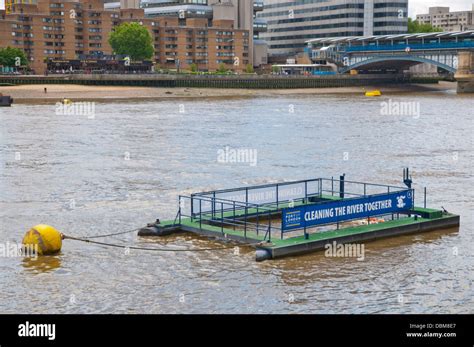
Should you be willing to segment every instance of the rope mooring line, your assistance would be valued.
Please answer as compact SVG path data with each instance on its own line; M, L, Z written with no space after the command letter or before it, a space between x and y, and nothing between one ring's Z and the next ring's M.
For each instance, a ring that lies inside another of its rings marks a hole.
M83 238L78 238L66 235L62 235L64 239L67 239L100 245L118 248L140 250L149 251L172 252L198 252L220 250L232 249L239 246L230 246L210 248L190 249L184 249L162 248L156 248L142 247L122 245L110 243L95 241L89 239ZM260 244L260 242L256 243L250 244L244 244L247 246L254 246Z
M105 237L114 236L129 233L137 231L139 231L142 227L138 228L128 230L115 233L114 233L99 235L84 236L83 239L93 239Z

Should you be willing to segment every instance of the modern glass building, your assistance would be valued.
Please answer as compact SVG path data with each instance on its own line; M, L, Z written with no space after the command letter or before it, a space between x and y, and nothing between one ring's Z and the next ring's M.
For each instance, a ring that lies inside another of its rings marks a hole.
M361 36L392 34L401 34L407 32L407 22L408 0L264 0L264 10L257 14L258 18L266 19L268 31L261 33L260 38L267 40L270 58L275 61L294 56L303 51L305 47L305 41L316 38L328 37Z

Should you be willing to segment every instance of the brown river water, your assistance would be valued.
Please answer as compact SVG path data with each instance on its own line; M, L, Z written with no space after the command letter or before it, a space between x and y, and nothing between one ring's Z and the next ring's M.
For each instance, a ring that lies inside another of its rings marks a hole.
M411 167L419 206L423 187L428 186L428 206L461 214L461 228L387 239L365 244L365 259L325 257L324 252L256 263L254 249L241 247L238 255L232 249L201 252L152 252L109 248L65 239L60 255L35 259L1 256L0 313L474 313L473 145L474 115L474 98L449 92L367 97L357 95L263 97L232 99L198 99L137 102L107 102L95 104L94 115L60 115L53 105L19 105L0 109L0 238L1 244L18 243L29 228L40 223L50 224L72 237L103 234L140 227L156 218L173 219L178 207L178 195L198 191L287 180L336 176L346 172L346 179L401 185L403 167ZM102 241L136 246L198 249L221 246L219 242L186 233L162 238L141 238L131 233L107 238ZM228 147L254 149L258 155L255 163L219 162L218 151ZM415 102L410 112L395 110L401 102ZM391 104L389 113L382 110Z

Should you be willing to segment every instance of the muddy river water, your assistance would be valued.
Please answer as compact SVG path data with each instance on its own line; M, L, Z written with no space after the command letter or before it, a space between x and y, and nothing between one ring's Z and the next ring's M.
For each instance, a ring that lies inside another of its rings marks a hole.
M256 263L253 249L241 247L239 255L230 250L202 252L150 252L112 248L65 240L61 254L32 260L15 257L1 257L0 313L472 313L474 309L473 282L474 277L473 168L474 98L443 92L370 98L355 95L266 97L231 99L192 99L140 102L106 102L94 104L94 115L60 115L53 105L18 105L0 110L0 243L18 243L29 228L40 223L50 224L69 235L84 236L137 228L157 218L173 219L178 207L178 195L219 188L346 174L347 179L401 185L403 167L411 167L415 190L428 186L428 206L436 208L443 207L462 216L460 228L381 240L365 244L365 259L326 257L321 253ZM218 242L188 234L181 234L160 239L140 238L133 233L107 238L103 241L138 246L200 249L220 246ZM230 149L249 149L253 155L246 163L219 159L222 152ZM412 108L396 108L403 102L413 102Z

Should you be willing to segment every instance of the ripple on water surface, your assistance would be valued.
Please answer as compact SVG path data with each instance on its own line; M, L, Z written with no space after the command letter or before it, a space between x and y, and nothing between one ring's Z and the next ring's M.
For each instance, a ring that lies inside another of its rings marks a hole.
M0 110L2 125L0 129L0 236L3 241L19 242L24 232L37 223L51 224L70 235L83 236L135 228L153 220L174 218L177 206L177 195L202 190L322 176L328 177L345 172L350 179L399 184L402 167L410 166L416 188L428 187L428 204L461 214L461 228L366 243L364 260L329 258L320 253L259 263L254 262L254 251L243 247L236 256L232 249L209 252L132 252L65 240L62 254L35 260L2 257L0 265L2 271L0 312L139 313L267 312L344 313L409 312L416 313L472 313L474 309L472 294L474 259L472 172L473 154L472 97L426 95L412 95L420 105L420 116L381 116L381 103L389 98L370 99L354 96L310 96L221 100L200 100L97 104L95 119L77 116L55 116L54 105L20 106ZM161 239L143 238L131 234L106 239L106 241L141 246L197 249L221 245L217 242L184 234ZM258 159L256 167L245 164L228 165L217 162L217 151L226 147L257 149ZM184 105L185 113L180 113L179 104Z

